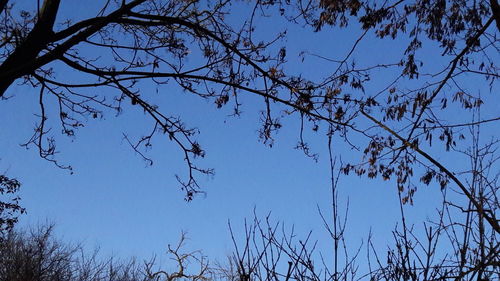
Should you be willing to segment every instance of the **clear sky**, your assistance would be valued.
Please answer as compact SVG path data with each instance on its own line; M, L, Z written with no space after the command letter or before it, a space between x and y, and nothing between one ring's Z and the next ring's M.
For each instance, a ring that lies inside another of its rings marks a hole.
M188 125L199 128L201 133L198 139L207 152L207 157L200 162L203 166L215 168L215 177L201 177L200 182L207 194L198 196L191 202L186 202L173 175L186 171L180 151L168 141L157 138L149 155L153 157L154 165L150 168L134 153L123 139L123 132L137 138L151 126L141 112L129 110L117 117L109 111L103 120L89 120L86 127L79 129L75 138L58 138L59 159L74 166L74 174L58 169L52 164L39 158L35 149L26 150L18 145L30 137L36 120L37 104L36 91L26 87L13 86L8 91L13 98L0 102L0 147L0 170L22 181L22 204L27 210L27 214L21 217L20 226L24 227L49 221L56 223L56 233L65 240L76 242L83 241L88 247L99 246L105 255L112 254L122 257L134 256L144 258L163 253L167 245L177 241L182 231L188 231L188 249L201 249L210 257L222 259L232 250L227 221L232 223L237 235L241 233L243 220L252 218L254 209L261 218L271 211L273 219L294 227L299 237L313 230L313 237L318 240L322 252L329 253L331 244L318 213L318 207L324 211L327 218L331 218L331 199L326 135L322 132L308 136L313 151L319 153L319 162L314 161L293 148L298 141L298 118L287 118L271 149L258 141L259 111L263 105L262 99L243 96L243 116L230 118L231 107L217 110L213 103L189 95L174 87L161 89L166 93L157 99L160 107L171 115L180 115ZM394 183L343 175L339 184L342 205L349 199L349 211L348 238L354 247L365 241L371 228L378 246L382 252L391 241L390 231L399 219L399 203ZM319 78L334 67L319 58L307 57L303 63L298 54L305 50L331 57L341 57L346 54L353 39L359 35L359 30L353 28L335 33L327 28L323 32L313 33L310 29L289 25L288 38L283 42L288 48L288 70L292 73L300 73L309 78ZM402 46L392 41L379 41L369 38L360 45L356 60L367 65L380 60L386 62L401 56ZM415 197L415 206L405 206L412 221L418 225L428 216L432 216L441 199L438 186L420 187ZM88 1L63 1L62 16L73 16L69 9L93 9L80 3ZM333 148L336 154L348 159L359 156L343 143L336 142ZM266 27L262 37L280 31L286 26L267 19L260 24ZM390 78L382 77L369 85L377 92Z

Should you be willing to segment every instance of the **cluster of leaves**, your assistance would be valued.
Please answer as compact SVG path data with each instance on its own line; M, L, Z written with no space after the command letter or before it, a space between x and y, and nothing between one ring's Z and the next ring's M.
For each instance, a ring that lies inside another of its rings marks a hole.
M395 67L400 69L400 75L384 90L368 97L363 93L350 95L349 103L357 105L352 108L361 108L361 114L373 122L381 131L369 134L368 144L364 150L364 162L346 165L344 173L354 170L358 175L365 174L371 179L379 174L387 181L393 174L397 176L398 189L407 191L408 202L415 188L407 179L413 175L414 165L423 163L415 158L424 156L417 150L422 150L426 142L429 147L437 140L444 144L447 152L456 148L459 140L465 140L460 130L468 124L457 124L438 112L449 107L449 101L455 106L450 110L461 112L471 112L483 105L483 99L470 91L464 91L460 84L460 77L469 74L482 75L492 86L499 76L495 59L498 40L494 33L500 29L494 27L495 20L500 20L496 1L463 1L459 0L441 1L402 1L386 2L349 0L341 1L320 0L319 13L309 15L317 31L328 26L352 27L352 21L357 21L362 30L373 32L376 37L383 39L389 37L393 40L403 40L407 45L403 58ZM422 79L421 71L428 63L428 69L432 69L434 61L419 57L418 52L426 46L432 45L433 40L439 44L437 50L442 58L449 58L449 62L444 68L424 74L438 79ZM433 170L443 188L450 182L448 174L440 168ZM403 84L422 85L413 90L403 89ZM429 172L422 176L422 183L429 184ZM371 77L372 73L366 72L367 77ZM356 89L351 83L351 91ZM416 80L417 84L409 81Z
M21 185L19 181L15 179L10 178L4 175L0 175L0 237L0 241L5 233L12 229L18 220L18 215L19 215L25 212L25 209L20 206L20 198L17 194L19 190Z

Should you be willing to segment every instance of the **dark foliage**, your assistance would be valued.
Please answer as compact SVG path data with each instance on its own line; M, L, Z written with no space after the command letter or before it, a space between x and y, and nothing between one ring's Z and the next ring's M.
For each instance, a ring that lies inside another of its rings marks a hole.
M187 93L212 101L217 108L232 106L236 115L241 113L240 94L245 93L262 99L260 136L265 144L273 145L276 131L282 129L282 119L292 115L299 119L301 131L297 147L310 157L317 157L308 144L304 132L309 128L314 132L323 132L361 152L361 161L346 163L343 172L394 181L405 202L412 202L418 183L412 179L421 179L424 184L437 182L442 189L452 185L458 187L498 234L500 228L495 213L485 212L465 183L466 179L430 151L433 144L444 147L442 153L456 153L463 148L462 130L476 124L497 122L500 118L497 114L484 119L475 119L474 110L485 105L478 87L495 87L498 79L498 3L484 0L472 1L459 0L373 1L348 0L334 1L272 1L236 2L251 11L237 26L226 17L234 10L230 1L135 0L129 1L108 1L95 16L76 22L71 19L55 24L60 0L45 0L37 11L18 11L12 1L1 1L0 97L6 97L7 89L16 81L38 91L39 114L40 118L33 135L25 145L37 147L41 157L53 162L61 168L72 169L56 159L56 137L48 120L57 120L63 135L73 136L89 119L136 108L144 113L151 123L151 130L137 140L126 139L134 150L149 163L154 163L145 152L157 136L170 140L182 150L187 167L186 175L177 177L189 201L201 190L196 178L200 174L213 174L213 169L199 167L196 160L206 156L204 147L195 139L199 131L186 125L180 117L170 115L151 102L152 93L142 90L143 83L150 82L162 95L168 83L174 83ZM287 74L287 47L277 45L286 33L277 33L274 38L264 41L258 39L258 17L269 15L324 32L333 32L330 27L348 27L359 31L360 35L347 54L328 54L335 58L324 61L335 64L331 72L322 79L311 81L301 75ZM406 46L397 61L382 61L363 66L356 62L357 49L369 36L383 40L397 40ZM368 88L370 81L386 74L393 79L384 88L375 90ZM462 81L471 77L482 79L477 88L463 88ZM78 74L81 80L68 82L62 74L69 71ZM450 112L461 120L450 118Z
M101 257L97 251L89 253L80 245L72 245L66 242L59 241L54 234L54 227L50 225L36 228L29 231L10 231L5 240L0 245L0 281L7 281L135 281L144 281L209 280L214 276L215 271L208 267L207 262L199 252L192 252L188 253L182 252L185 236L183 235L176 247L169 247L168 254L173 263L172 271L162 270L160 265L156 263L155 258L148 261L138 262L133 259L124 260ZM192 268L187 266L193 263L197 265Z
M18 219L18 215L24 213L26 210L19 205L20 198L17 194L21 185L19 181L15 179L10 178L4 175L0 175L0 238L0 242L5 233L13 228Z

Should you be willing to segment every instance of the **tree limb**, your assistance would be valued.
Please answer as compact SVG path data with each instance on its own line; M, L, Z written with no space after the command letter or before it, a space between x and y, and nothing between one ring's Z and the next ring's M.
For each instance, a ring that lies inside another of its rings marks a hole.
M412 149L430 162L438 168L443 172L450 178L455 182L460 189L470 201L477 209L477 212L483 215L493 229L498 233L500 233L500 226L497 221L495 217L491 217L486 211L483 207L456 176L441 163L435 159L427 153L419 148L418 145L412 143L384 124L367 113L366 113L362 107L360 110L361 114L368 118L370 120L375 123L381 128L389 133L398 139L406 146Z
M39 20L23 44L18 47L5 61L0 67L0 97L2 97L9 86L17 79L34 71L42 66L47 64L59 58L71 48L83 41L100 30L114 19L118 18L138 5L139 5L147 0L136 0L122 6L118 9L107 16L91 22L87 22L88 28L75 35L46 54L37 58L38 54L43 50L47 43L52 42L53 33L52 28L53 24L60 0L47 0L48 6L42 10L42 19L45 12L50 16L54 17L51 22L51 19ZM47 36L46 32L50 32L51 36ZM40 26L38 30L36 26Z

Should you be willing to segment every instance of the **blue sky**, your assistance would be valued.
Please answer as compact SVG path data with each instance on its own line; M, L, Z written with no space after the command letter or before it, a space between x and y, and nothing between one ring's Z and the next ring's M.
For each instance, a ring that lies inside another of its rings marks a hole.
M85 128L81 128L74 139L58 138L59 160L72 165L76 172L72 175L39 158L35 149L26 150L18 145L30 137L36 118L33 114L37 111L36 91L26 87L13 86L9 90L13 98L0 102L0 145L3 149L0 155L0 170L19 179L23 184L21 193L22 203L29 213L21 217L20 226L25 227L49 221L56 223L56 233L66 241L83 242L89 247L99 246L104 255L112 254L122 257L134 256L144 258L163 253L168 245L177 241L182 231L188 231L188 249L201 249L210 257L222 259L232 250L228 227L229 220L237 232L242 230L243 220L252 218L254 208L262 218L271 211L273 220L284 222L288 226L295 225L297 235L305 235L313 229L313 237L319 241L321 251L328 252L331 246L317 210L318 205L330 219L331 200L327 151L327 139L324 133L311 134L309 140L313 150L321 155L317 163L293 148L298 140L298 120L294 117L287 118L272 149L258 142L259 112L263 104L261 99L243 96L243 116L230 118L231 107L216 110L214 103L190 96L173 87L164 90L167 94L157 97L160 108L172 115L180 115L187 124L200 129L199 141L207 151L207 156L199 164L216 169L215 177L200 177L206 196L198 196L191 202L186 202L173 175L186 171L180 151L168 141L156 140L150 154L155 162L150 168L131 150L123 139L122 132L137 137L151 126L141 112L126 111L116 118L113 113L108 113L103 120L89 120ZM393 182L346 176L340 179L340 196L343 205L349 199L350 206L348 232L351 245L358 246L372 228L376 244L382 252L390 242L390 232L399 218L398 198ZM345 54L358 31L354 28L335 33L328 30L317 34L297 26L289 26L288 37L283 43L288 47L290 73L303 73L306 77L319 78L334 67L318 58L308 58L303 62L298 58L302 50L311 50L323 55ZM368 39L360 47L356 60L368 65L375 61L397 59L403 48L394 41ZM413 222L418 224L427 217L432 216L441 199L438 186L420 187L415 197L415 205L405 207ZM335 142L334 151L345 159L357 157L345 143ZM269 19L265 34L281 31L284 25ZM370 83L374 90L384 86L390 77L382 77ZM63 7L63 16L76 6ZM84 1L68 1L75 5ZM83 11L88 8L77 6Z

